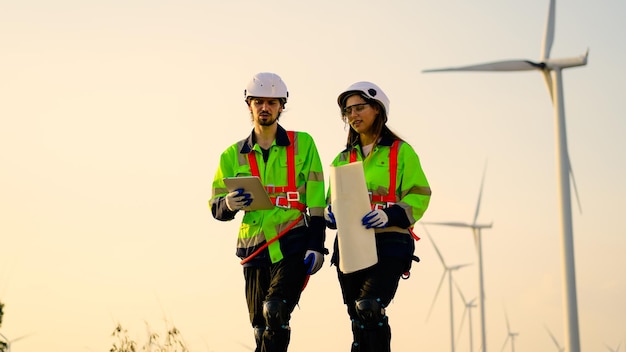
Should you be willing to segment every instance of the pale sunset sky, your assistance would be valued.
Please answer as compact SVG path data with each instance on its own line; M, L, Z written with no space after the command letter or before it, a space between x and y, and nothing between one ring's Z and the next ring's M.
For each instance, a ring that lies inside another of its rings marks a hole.
M11 351L108 351L115 340L110 335L119 322L140 345L146 341L146 327L163 334L168 326L177 326L191 351L218 352L249 351L254 341L245 305L242 270L234 251L240 216L226 224L212 219L206 202L221 151L249 134L252 127L242 94L247 81L258 71L279 73L289 87L290 99L280 121L285 128L306 131L315 138L328 180L330 162L344 146L347 133L336 105L336 96L351 83L367 79L379 85L391 99L389 126L416 149L433 190L432 201L423 221L472 221L484 168L487 164L479 220L494 227L483 231L487 347L500 352L507 336L506 315L516 336L515 351L558 351L547 330L565 345L563 274L557 192L554 111L541 74L533 71L509 73L422 73L426 69L509 59L539 59L549 2L474 0L428 1L246 1L144 0L78 1L0 0L0 301L6 305L0 333L15 341ZM575 57L590 49L588 65L564 70L563 77L569 152L582 210L572 192L573 224L581 350L592 352L626 346L626 234L622 220L626 195L626 121L624 117L626 4L623 0L559 1L556 5L556 31L551 57ZM432 243L436 244L448 264L472 263L453 274L467 300L478 297L477 257L470 229L427 226L432 242L418 224L417 253L421 258L389 307L393 352L450 351L450 309L447 284L432 305L443 269ZM348 351L351 340L350 324L341 297L335 269L327 264L312 278L292 319L292 352ZM457 351L470 351L467 317L461 326L463 303L456 292L453 299ZM480 349L479 310L472 309L473 351ZM330 249L336 232L328 230L326 246Z

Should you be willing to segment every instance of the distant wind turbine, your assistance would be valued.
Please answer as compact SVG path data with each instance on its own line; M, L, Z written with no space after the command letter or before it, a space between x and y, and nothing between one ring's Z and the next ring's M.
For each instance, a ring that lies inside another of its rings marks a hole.
M452 285L453 283L452 272L466 266L471 264L466 264L450 266L447 265L441 253L435 244L427 229L424 226L424 229L432 244L444 268L444 271L441 278L434 298L427 316L427 320L429 318L440 291L441 288L446 275L448 276L449 292L450 314L451 343L451 351L455 352L454 325L453 302L453 292Z
M558 350L558 352L564 352L565 350L565 348L561 346L560 345L558 341L551 331L546 327L545 327L552 340L556 346Z
M550 58L550 53L554 38L555 16L555 0L550 0L548 16L540 59L537 63L530 60L513 60L493 62L475 65L438 69L424 70L423 72L458 71L515 71L536 70L542 73L554 106L556 125L556 145L558 162L557 173L557 180L560 186L559 195L559 201L561 213L562 245L562 263L564 274L565 316L566 332L566 350L570 352L580 352L579 327L578 319L572 222L571 209L570 182L571 167L568 153L564 106L562 74L563 69L572 67L583 66L587 64L589 51L577 57L554 59Z
M476 207L473 220L471 224L463 222L422 222L422 224L442 225L446 226L470 228L472 230L476 249L478 256L479 288L479 303L481 323L481 348L482 352L486 352L486 334L485 311L485 307L483 266L482 243L482 235L481 230L487 228L487 229L492 227L492 223L486 224L481 224L477 223L481 202L487 164L485 163Z
M519 333L511 331L509 322L508 317L508 313L507 315L505 310L505 315L507 330L507 337L502 347L501 352L505 349L507 342L510 341L511 347L511 352L515 352L515 346L514 342L516 337Z
M459 337L462 329L465 317L468 316L469 334L469 342L470 352L473 352L473 342L472 315L471 310L476 307L475 300L475 298L467 301L458 285L455 280L455 285L459 294L464 302L465 308L461 320L459 328L459 334L457 338Z

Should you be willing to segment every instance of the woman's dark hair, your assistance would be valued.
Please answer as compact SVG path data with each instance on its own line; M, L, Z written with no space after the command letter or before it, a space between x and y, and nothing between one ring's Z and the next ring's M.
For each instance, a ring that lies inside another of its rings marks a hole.
M377 109L379 113L378 113L372 127L376 138L375 146L380 137L385 137L394 140L403 140L389 129L385 122L387 119L386 113L384 107L377 101L362 94L356 93L361 97L369 104ZM360 143L360 138L359 133L355 131L349 126L348 119L343 114L343 110L348 97L355 94L345 96L341 104L340 110L342 113L342 120L348 125L349 129L346 146L348 148Z

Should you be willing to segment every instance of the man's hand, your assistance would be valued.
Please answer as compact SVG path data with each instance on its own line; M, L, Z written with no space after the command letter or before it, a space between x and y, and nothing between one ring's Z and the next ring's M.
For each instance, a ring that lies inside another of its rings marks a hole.
M308 267L307 274L312 275L319 271L323 264L324 260L324 256L322 253L312 250L307 250L304 258L304 262Z
M227 194L225 200L227 206L229 210L234 211L238 211L252 203L251 193L244 193L244 190L241 188Z

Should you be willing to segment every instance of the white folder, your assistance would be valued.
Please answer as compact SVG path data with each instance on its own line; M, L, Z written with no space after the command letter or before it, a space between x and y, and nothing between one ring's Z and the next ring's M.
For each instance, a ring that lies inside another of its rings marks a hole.
M330 168L330 184L332 209L337 223L338 248L340 257L339 268L342 273L350 273L367 268L377 263L377 255L374 229L367 229L362 225L361 218L371 210L370 201L365 181L362 163L361 161Z

